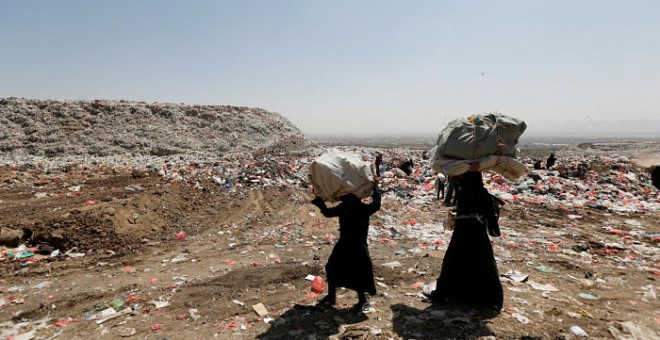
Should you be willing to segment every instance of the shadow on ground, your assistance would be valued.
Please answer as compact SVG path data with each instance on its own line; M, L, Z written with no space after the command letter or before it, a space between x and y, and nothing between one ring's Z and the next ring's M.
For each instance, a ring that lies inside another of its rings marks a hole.
M360 323L368 319L365 314L348 309L324 308L313 306L296 305L278 317L267 331L259 335L256 339L261 339L265 340L272 339L326 339L330 336L338 333L340 325Z
M396 304L391 307L393 316L392 319L393 329L396 334L405 339L471 339L486 336L496 335L487 325L489 319L494 318L498 313L493 310L481 310L459 305L432 305L422 310L401 304Z

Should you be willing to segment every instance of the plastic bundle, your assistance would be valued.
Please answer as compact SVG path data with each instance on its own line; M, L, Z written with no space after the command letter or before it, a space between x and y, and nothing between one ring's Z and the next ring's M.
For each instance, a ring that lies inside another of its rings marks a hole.
M314 194L327 201L337 201L339 197L347 194L352 193L361 198L369 196L373 191L374 171L372 165L363 161L359 156L342 152L334 149L326 151L322 154L309 165L309 178L312 184L314 190Z
M431 152L431 161L433 169L451 176L460 175L470 170L479 171L494 170L509 179L515 179L524 173L526 167L516 159L516 145L520 136L526 129L526 122L504 115L491 113L475 115L465 118L457 119L449 123L440 134L437 141L437 145Z
M486 156L493 155L516 157L516 145L520 136L526 130L526 122L500 114L490 113L488 114L479 114L464 118L457 119L451 122L443 129L438 138L437 143L438 148L436 152L438 156L466 160L475 160Z

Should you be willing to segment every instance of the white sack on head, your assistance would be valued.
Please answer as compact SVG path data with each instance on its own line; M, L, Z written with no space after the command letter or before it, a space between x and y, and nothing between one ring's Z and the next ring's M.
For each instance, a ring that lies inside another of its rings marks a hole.
M338 150L327 150L322 154L309 165L309 177L314 189L314 194L327 201L336 201L340 196L352 193L361 198L368 197L373 191L374 171L371 164L364 162L359 156L342 152Z
M476 160L463 160L445 157L433 157L431 160L431 165L434 170L439 171L449 176L456 176L464 174L470 170L471 164L475 163L478 164L478 171L483 171L492 170L501 174L508 179L513 180L519 177L524 173L526 169L524 165L513 157L492 155L480 158Z

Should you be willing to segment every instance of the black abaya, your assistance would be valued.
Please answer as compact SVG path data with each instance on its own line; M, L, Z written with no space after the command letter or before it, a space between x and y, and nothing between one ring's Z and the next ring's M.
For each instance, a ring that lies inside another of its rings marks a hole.
M339 217L340 237L331 254L326 265L327 280L330 286L343 287L361 292L365 292L374 295L376 291L372 264L368 250L367 237L369 225L369 217L381 208L381 196L377 187L372 194L373 202L364 205L356 196L351 194L342 197L342 203L332 208L327 208L321 200L317 205L325 217Z
M492 235L499 235L499 228L497 224L497 213L494 209L493 200L483 185L480 173L469 173L459 177L459 189L457 197L457 218L453 234L443 260L442 269L432 296L433 302L453 302L473 304L484 307L494 307L501 309L503 302L503 292L491 244L488 236L489 228Z

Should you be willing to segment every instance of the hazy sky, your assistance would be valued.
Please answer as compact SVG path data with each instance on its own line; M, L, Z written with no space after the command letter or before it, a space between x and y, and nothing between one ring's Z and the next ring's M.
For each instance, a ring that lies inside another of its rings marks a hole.
M526 120L529 134L590 130L617 135L638 128L644 134L660 132L660 1L555 0L485 1L357 1L272 0L256 1L142 1L138 0L22 1L0 0L0 97L13 96L40 99L120 99L198 104L221 104L260 107L281 113L307 134L368 133L399 134L438 133L449 120L475 113L496 111Z

